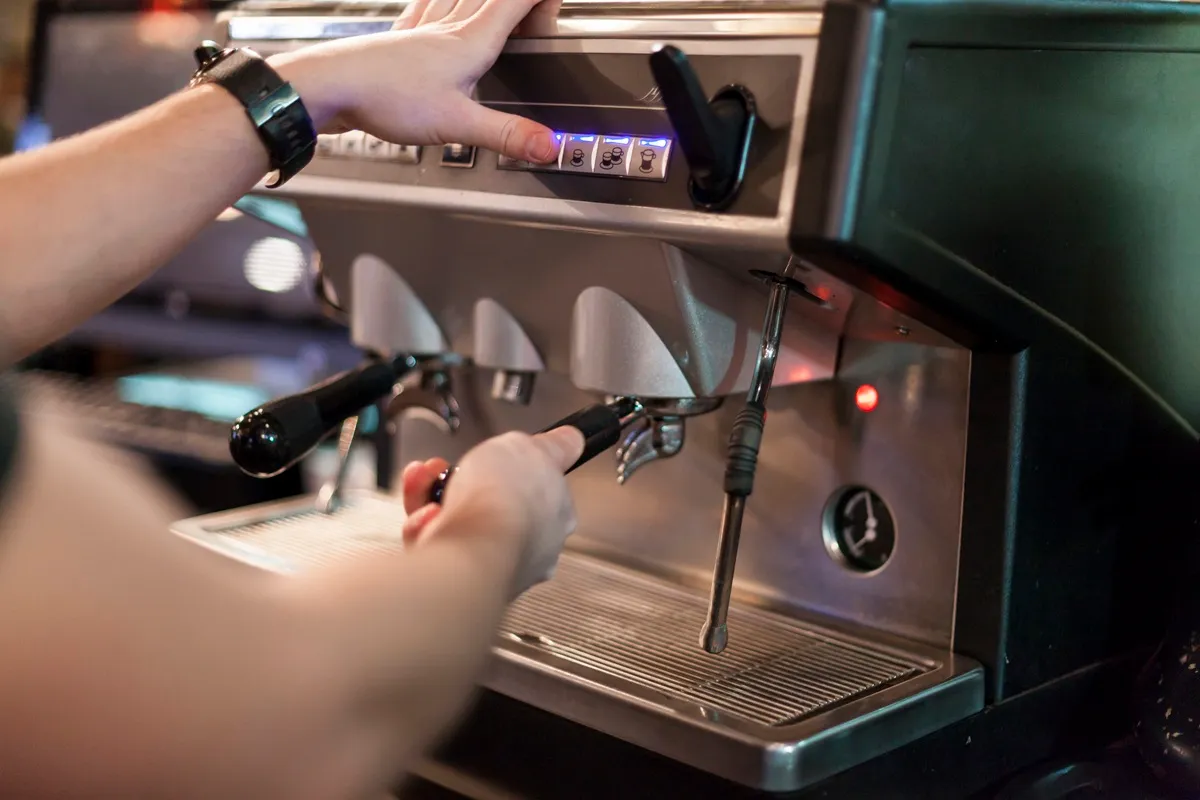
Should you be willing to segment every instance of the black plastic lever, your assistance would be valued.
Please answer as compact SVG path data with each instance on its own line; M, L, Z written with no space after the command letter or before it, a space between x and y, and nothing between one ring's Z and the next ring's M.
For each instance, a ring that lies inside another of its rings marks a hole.
M234 461L241 470L254 477L269 478L285 472L304 458L346 421L391 393L397 381L417 367L417 360L407 356L390 361L375 361L337 376L300 394L273 401L237 420L231 432L230 451Z
M741 189L757 120L756 104L753 95L744 87L733 85L722 88L710 101L685 52L666 44L650 56L650 66L676 134L677 140L691 171L690 193L696 205L707 210L723 210L733 203Z
M619 443L622 433L627 427L645 414L641 404L631 398L621 398L610 403L592 406L579 411L544 429L542 433L565 427L575 427L585 436L585 446L582 455L565 473L569 474ZM457 468L451 466L437 478L429 494L429 503L442 504L447 487Z

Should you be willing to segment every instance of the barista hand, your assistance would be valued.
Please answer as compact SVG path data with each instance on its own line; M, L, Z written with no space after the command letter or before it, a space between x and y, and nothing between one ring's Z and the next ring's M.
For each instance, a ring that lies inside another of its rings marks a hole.
M471 100L476 83L493 64L508 38L521 23L539 25L556 16L561 0L417 0L408 6L393 32L328 42L271 59L278 72L296 87L319 128L326 131L361 130L391 142L413 145L456 143L485 147L515 158L543 163L554 159L556 148L552 130L528 120L486 108Z
M469 452L459 464L452 486L447 489L444 506L425 504L433 482L449 465L440 459L409 465L402 478L405 509L410 515L403 528L406 544L419 546L424 540L437 537L443 529L452 530L451 524L442 525L440 521L475 514L486 517L497 536L512 531L525 538L522 563L515 590L519 593L550 577L566 540L575 529L575 512L563 473L579 458L584 446L582 435L571 427L532 437L514 432L491 440Z

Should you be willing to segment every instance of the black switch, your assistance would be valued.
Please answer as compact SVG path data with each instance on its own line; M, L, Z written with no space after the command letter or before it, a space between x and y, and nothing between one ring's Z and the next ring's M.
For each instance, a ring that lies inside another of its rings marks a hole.
M668 115L676 132L676 139L692 173L689 188L694 203L704 210L719 211L731 206L741 189L757 123L757 110L753 95L745 88L731 85L722 89L709 101L699 80L686 55L679 49L668 44L651 55L651 69L659 86Z

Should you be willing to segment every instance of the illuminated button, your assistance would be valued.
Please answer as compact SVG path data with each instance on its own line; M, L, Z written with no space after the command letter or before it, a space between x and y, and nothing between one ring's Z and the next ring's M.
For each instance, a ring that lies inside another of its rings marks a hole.
M364 152L365 156L372 159L385 160L389 159L392 154L392 145L379 138L369 135L364 135Z
M402 164L414 165L420 163L423 151L422 146L404 145L391 145L390 153L389 155L390 159Z
M365 144L365 135L361 132L356 131L343 134L339 137L339 155L348 158L359 158L363 156Z
M593 172L599 136L588 134L568 134L564 143L560 169L565 172Z
M443 167L471 168L475 165L476 152L476 148L459 144L447 144L443 149L443 154L441 163Z
M672 142L668 139L637 138L630 154L629 175L640 179L665 181L667 177L667 172Z
M339 146L338 137L330 135L320 135L318 139L316 152L318 157L329 158L338 155Z
M628 174L630 159L630 151L634 141L634 137L624 136L605 136L600 140L599 151L595 171L599 174L611 174L624 175Z

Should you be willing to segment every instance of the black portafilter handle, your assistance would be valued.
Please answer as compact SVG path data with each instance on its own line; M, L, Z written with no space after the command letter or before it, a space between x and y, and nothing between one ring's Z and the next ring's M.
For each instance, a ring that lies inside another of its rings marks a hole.
M346 421L391 393L397 381L418 365L413 357L402 357L394 360L377 360L336 376L302 393L273 401L247 414L235 422L230 436L230 451L236 465L247 474L260 478L271 478L283 473L301 461Z
M625 428L643 415L642 405L636 400L625 397L609 403L596 405L583 409L544 429L539 433L544 433L564 427L574 427L582 433L585 439L585 445L582 455L564 474L569 474L618 444ZM438 477L430 491L428 503L441 505L448 485L457 468L452 466Z

